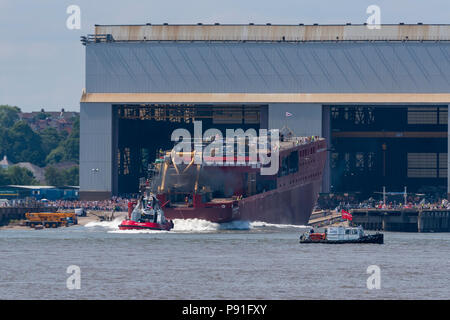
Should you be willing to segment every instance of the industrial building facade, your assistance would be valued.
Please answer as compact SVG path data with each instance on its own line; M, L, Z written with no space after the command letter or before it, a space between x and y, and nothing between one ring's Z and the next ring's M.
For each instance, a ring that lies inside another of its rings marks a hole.
M80 102L80 197L87 199L96 199L137 192L139 178L145 175L147 165L154 160L158 150L172 148L170 137L173 130L179 128L192 129L194 120L202 120L203 130L213 127L223 130L227 128L281 128L286 125L297 135L326 137L328 144L328 158L321 192L363 192L369 194L385 186L393 191L402 191L404 186L416 191L437 188L448 189L448 106L450 102L450 25L384 25L379 29L370 30L364 25L327 26L319 25L148 25L96 26L95 33L82 40L86 47L86 87Z

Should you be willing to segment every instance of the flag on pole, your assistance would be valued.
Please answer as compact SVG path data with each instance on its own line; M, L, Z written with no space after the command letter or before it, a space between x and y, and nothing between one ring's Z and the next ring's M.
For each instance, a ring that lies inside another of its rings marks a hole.
M285 116L288 117L292 116L292 114L288 112L285 112Z
M343 209L341 210L342 218L345 219L352 221L352 214L347 211Z

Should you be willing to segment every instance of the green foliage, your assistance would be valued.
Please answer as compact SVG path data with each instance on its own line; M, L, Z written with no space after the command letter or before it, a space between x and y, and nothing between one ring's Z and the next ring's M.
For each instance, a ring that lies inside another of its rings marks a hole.
M19 121L20 108L6 105L0 105L0 158L5 154L12 163L23 162L30 162L41 167L47 164L54 164L65 161L74 162L78 163L79 155L79 116L75 116L73 127L70 135L65 131L58 132L55 128L47 128L38 133L34 132L25 121ZM38 114L37 118L47 118L49 114L42 112Z
M17 185L36 185L37 183L34 177L32 172L27 169L16 166L12 166L7 169L0 169L0 185L10 185L8 184Z
M78 116L74 121L71 133L70 134L66 140L66 143L64 143L64 148L66 161L73 161L78 163L79 159L79 153L80 131L80 120Z
M14 125L14 124L19 118L20 109L18 107L6 105L0 105L0 128L8 128Z
M51 154L52 150L56 149L62 140L64 140L64 136L58 132L55 128L50 127L41 131L39 134L41 138L42 142L42 148L46 155Z
M59 145L48 154L45 160L46 164L53 164L65 161L78 163L79 159L79 134L80 130L79 125L79 116L74 121L71 133L65 139L61 138Z
M8 137L12 143L11 148L7 154L12 162L30 162L39 166L43 166L45 158L45 153L42 148L42 141L40 136L32 130L26 122L22 121L17 121L13 126L8 132Z
M64 185L63 180L62 182L62 177L60 173L55 167L51 166L49 166L45 171L45 179L47 184L50 185L59 186Z
M58 146L58 147L54 149L50 152L46 158L45 162L48 164L55 164L61 162L65 157L64 153L64 149L62 146Z
M0 168L0 186L3 185L7 185L11 184L9 176L6 169Z
M40 120L44 120L48 118L49 116L50 118L50 114L43 112L40 113L34 116L34 119Z
M65 185L78 186L79 184L79 167L77 166L75 166L66 170L65 171L65 177L66 181Z
M63 169L59 170L53 166L49 166L45 171L45 178L48 185L60 186L65 185L79 185L79 170L78 166L75 166L66 170Z

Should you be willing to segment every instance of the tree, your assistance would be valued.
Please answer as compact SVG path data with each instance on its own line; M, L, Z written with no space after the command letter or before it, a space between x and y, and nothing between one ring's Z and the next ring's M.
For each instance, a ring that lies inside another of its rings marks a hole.
M64 149L62 146L58 146L58 147L52 150L47 156L45 160L46 163L49 164L53 164L61 162L65 158Z
M76 118L73 123L72 130L70 134L64 144L64 148L65 158L66 161L73 161L78 163L79 161L79 152L80 130L80 122L79 117L76 117Z
M3 185L7 185L11 184L11 182L10 178L6 169L0 168L0 186Z
M78 186L79 184L79 168L77 165L66 170L64 170L65 184L65 185Z
M12 143L11 149L5 152L8 156L13 162L30 162L39 166L43 165L45 158L45 154L42 148L42 141L40 136L32 130L26 122L22 121L17 121L8 131L8 137Z
M64 185L63 177L62 176L60 172L55 167L51 166L50 166L46 168L45 173L45 178L47 185L59 186Z
M79 185L79 169L77 165L66 170L63 169L59 170L53 166L49 166L45 171L45 178L48 185L60 186L65 185Z
M79 116L74 116L72 130L70 134L65 131L58 132L55 128L47 128L38 133L34 132L28 124L24 121L19 121L20 108L6 105L0 105L0 157L6 154L12 162L30 162L41 167L45 164L52 164L65 161L78 163L79 159L79 143L80 125ZM36 118L44 118L50 115L42 110Z
M48 154L45 160L46 164L53 164L58 163L63 161L74 162L79 163L79 134L80 130L79 125L79 117L76 117L73 124L72 130L70 134L66 139L61 138L59 145Z
M18 107L14 106L4 105L0 105L0 128L8 128L13 126L15 122L19 119L19 114L21 111Z
M34 119L37 120L44 120L48 118L49 116L50 118L50 114L46 113L41 110L41 112L34 116Z
M26 185L36 185L37 183L32 172L30 170L16 166L12 166L7 169L1 169L0 176L0 184ZM3 176L3 183L1 181Z
M48 127L40 132L39 133L42 143L42 148L46 155L48 156L52 150L53 150L58 147L58 146L63 139L63 135L59 134L59 133L56 129L52 127Z

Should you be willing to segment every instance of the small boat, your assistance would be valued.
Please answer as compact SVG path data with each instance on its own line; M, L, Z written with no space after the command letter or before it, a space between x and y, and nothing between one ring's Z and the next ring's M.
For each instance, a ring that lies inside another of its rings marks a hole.
M138 222L131 220L124 220L119 227L120 230L141 230L145 229L150 230L164 230L168 231L172 229L173 227L173 222L171 221L167 221L163 224L159 223L149 222Z
M170 231L174 226L173 221L166 219L158 199L151 193L146 194L141 196L137 204L133 203L129 204L129 214L127 219L123 220L119 226L119 230L161 230Z
M372 234L365 234L362 227L347 227L339 226L337 227L329 227L325 229L325 232L314 232L314 229L312 229L307 232L303 233L300 237L300 243L329 243L333 244L354 243L365 243L384 244L384 235L380 233Z

